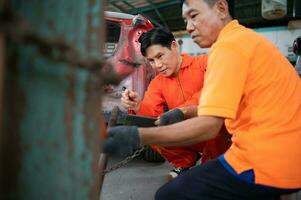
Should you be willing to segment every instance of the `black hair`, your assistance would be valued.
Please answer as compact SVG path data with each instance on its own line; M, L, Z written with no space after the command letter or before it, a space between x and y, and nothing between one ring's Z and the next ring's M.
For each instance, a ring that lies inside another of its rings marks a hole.
M165 29L161 28L154 28L144 33L139 37L139 41L141 44L140 50L142 55L144 56L146 55L146 51L150 46L158 44L168 48L170 49L171 47L172 42L175 41L174 35L169 31Z
M234 20L235 17L235 0L225 0L227 1L230 15ZM202 0L205 2L211 7L218 1L216 0ZM180 2L181 8L182 8L185 1L186 0L180 0Z

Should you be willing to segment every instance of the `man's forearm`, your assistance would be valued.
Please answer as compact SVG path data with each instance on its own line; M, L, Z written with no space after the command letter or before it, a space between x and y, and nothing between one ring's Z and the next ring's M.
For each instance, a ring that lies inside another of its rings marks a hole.
M139 128L139 133L140 141L142 145L148 145L155 144L165 146L184 146L194 144L202 141L206 141L215 137L218 133L221 128L223 123L223 119L221 118L206 116L201 116L190 119L174 124L167 126L158 127L152 128Z

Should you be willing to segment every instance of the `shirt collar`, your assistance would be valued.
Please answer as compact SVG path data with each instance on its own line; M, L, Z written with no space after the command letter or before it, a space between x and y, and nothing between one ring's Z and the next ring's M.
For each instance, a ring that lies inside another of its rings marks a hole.
M217 39L217 41L222 37L224 37L222 36L227 34L227 33L240 26L239 22L237 20L233 20L229 22L221 31Z
M184 68L190 66L193 61L193 57L187 54L183 53L182 55L181 53L182 59L181 67L179 68Z

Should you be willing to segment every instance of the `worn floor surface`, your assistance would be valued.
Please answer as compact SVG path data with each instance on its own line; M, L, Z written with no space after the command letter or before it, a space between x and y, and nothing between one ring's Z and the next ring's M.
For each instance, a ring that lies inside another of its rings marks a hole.
M171 170L171 166L167 162L161 163L152 163L144 161L138 158L130 162L125 166L121 168L111 172L105 176L100 200L153 200L156 190L161 186L167 181L167 173ZM280 200L301 200L301 192L297 193L286 197L284 195ZM122 159L121 158L111 157L108 162L108 168Z
M100 200L153 200L156 190L167 181L167 173L171 170L171 166L167 162L161 163L152 163L144 161L138 158L130 162L125 166L121 168L111 172L105 176ZM108 168L122 159L121 158L111 157L108 162Z

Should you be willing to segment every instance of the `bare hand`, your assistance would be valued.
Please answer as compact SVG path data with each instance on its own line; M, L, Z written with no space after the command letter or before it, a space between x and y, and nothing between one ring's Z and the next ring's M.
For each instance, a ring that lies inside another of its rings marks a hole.
M140 105L140 100L138 96L138 93L127 89L122 93L121 101L121 105L125 108L127 109L131 109L135 111L136 113L139 109Z

